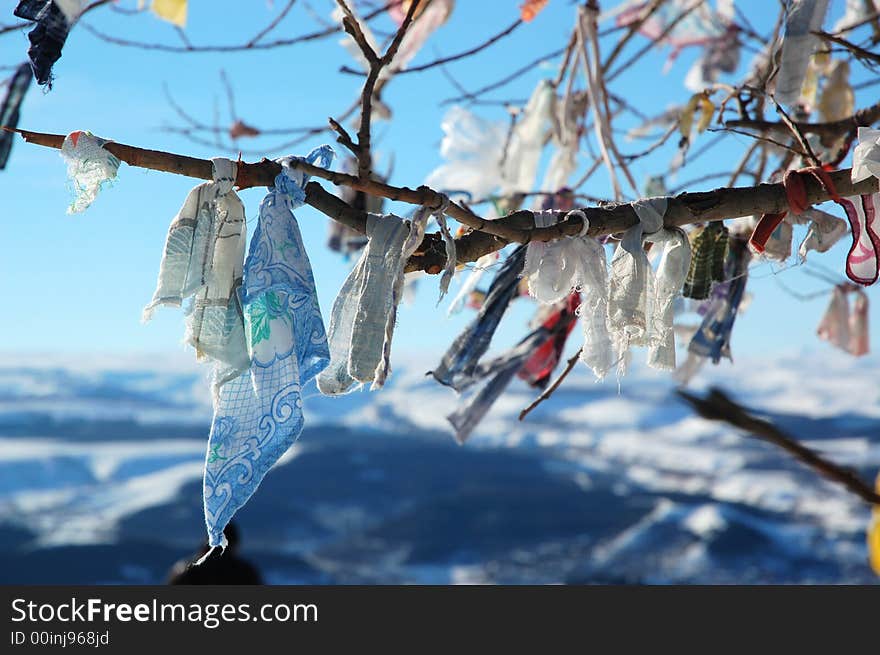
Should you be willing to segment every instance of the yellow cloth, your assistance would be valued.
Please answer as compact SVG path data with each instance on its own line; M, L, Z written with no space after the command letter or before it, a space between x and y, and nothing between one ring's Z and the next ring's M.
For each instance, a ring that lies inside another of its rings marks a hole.
M187 18L187 8L188 0L153 0L151 10L159 17L180 27L185 27Z
M873 515L868 531L867 539L870 563L874 572L880 575L880 506L875 506L872 513ZM876 484L876 490L880 494L880 473L878 473Z

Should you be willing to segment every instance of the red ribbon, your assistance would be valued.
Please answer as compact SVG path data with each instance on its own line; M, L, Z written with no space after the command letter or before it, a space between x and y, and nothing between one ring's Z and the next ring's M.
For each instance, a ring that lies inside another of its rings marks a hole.
M831 197L832 200L843 206L842 201L830 176L825 168L816 166L796 170L790 170L784 174L783 183L789 208L789 210L778 213L763 214L750 237L750 244L756 252L763 253L767 242L789 211L797 215L804 213L811 206L807 201L807 191L804 176L811 175L816 179Z

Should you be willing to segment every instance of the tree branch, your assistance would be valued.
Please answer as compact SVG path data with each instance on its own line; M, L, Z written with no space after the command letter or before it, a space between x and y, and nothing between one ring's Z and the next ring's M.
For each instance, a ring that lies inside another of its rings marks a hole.
M822 139L823 144L830 145L835 140L861 127L871 126L880 119L880 101L869 107L856 112L852 116L835 121L814 123L802 122L795 122L794 124L801 132L817 134ZM723 126L730 128L739 128L752 129L762 132L776 130L784 133L788 128L783 121L778 122L759 120L742 119L726 121Z
M173 45L130 40L122 38L100 31L88 24L81 22L81 27L100 40L119 46L148 50L177 53L237 52L251 50L266 50L294 45L322 39L333 35L341 31L341 27L337 25L298 36L270 41L262 41L260 34L242 44L218 45ZM364 16L364 20L368 21L385 12L390 5L382 5Z
M806 447L767 421L755 417L745 408L733 401L720 389L712 388L706 398L702 399L685 391L679 390L678 395L691 405L697 413L709 420L726 422L733 426L748 432L753 436L782 448L800 462L812 468L827 478L845 487L847 491L856 495L869 504L880 505L880 495L873 490L870 485L861 480L853 471L832 462Z
M369 44L357 19L344 0L336 0L345 14L343 21L344 29L356 42L370 67L362 92L361 105L361 116L357 147L358 175L361 179L369 179L372 173L371 136L372 104L376 84L383 68L391 63L399 48L404 36L412 23L421 0L412 0L406 15L393 40L381 59Z
M519 421L523 421L527 415L539 405L550 397L558 388L574 368L583 350L579 349L567 362L566 366L550 386L528 406L521 411L518 418Z
M669 197L664 224L671 227L789 210L787 196L783 184L764 184L748 187L721 188L703 192L686 192ZM475 231L460 239L459 263L474 261L484 254L499 250L511 242L549 241L580 234L583 224L580 216L571 214L553 226L536 228L533 211L521 210L496 220L483 219L459 204L449 203L448 215ZM373 195L421 206L439 206L442 195L424 185L415 189L393 186L374 180L328 170L300 161L293 161L291 166L312 176ZM123 161L133 166L208 180L212 180L212 163L208 160L110 142L104 147ZM631 203L617 203L594 207L581 208L590 223L588 235L595 237L622 232L638 223L638 217ZM256 163L240 162L237 183L238 188L272 185L281 168L277 162L264 159ZM840 196L852 196L878 192L878 179L870 178L853 185L851 180L851 168L829 173ZM426 246L424 254L412 258L406 270L433 270L444 263L445 255ZM16 129L27 142L60 150L66 136ZM812 205L829 200L828 191L816 180L810 177L805 179L807 203ZM365 232L364 226L348 225L361 232Z

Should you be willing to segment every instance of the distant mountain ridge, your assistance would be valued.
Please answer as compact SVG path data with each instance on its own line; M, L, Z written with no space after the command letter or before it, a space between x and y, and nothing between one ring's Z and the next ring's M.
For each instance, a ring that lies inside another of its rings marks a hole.
M635 367L626 378L595 384L580 366L559 391L521 423L516 415L537 393L516 381L464 447L455 446L444 417L455 406L456 394L424 377L425 366L398 361L387 389L335 398L322 398L312 386L305 391L307 429L239 516L246 552L273 582L780 582L874 582L865 561L864 530L870 512L860 502L763 444L698 418L675 399L669 376ZM0 359L0 546L2 582L158 582L175 558L187 556L203 537L200 482L211 409L206 368L194 366L155 367L150 360L29 363L25 357ZM791 356L708 369L705 382L719 383L747 405L766 413L815 448L871 477L880 469L880 387L876 386L877 356L858 360L826 353L821 356Z

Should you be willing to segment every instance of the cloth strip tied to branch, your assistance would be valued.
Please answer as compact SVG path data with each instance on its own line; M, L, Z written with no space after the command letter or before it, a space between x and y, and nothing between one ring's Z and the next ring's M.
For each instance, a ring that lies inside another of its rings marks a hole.
M324 395L338 395L352 391L357 383L372 382L372 389L381 388L390 372L390 351L398 305L402 297L404 278L403 265L421 243L429 217L434 209L420 208L409 224L394 215L369 215L367 222L368 242L359 260L343 284L331 310L329 332L331 363L318 377L318 388Z
M184 299L191 298L185 342L194 347L199 358L208 358L216 363L214 385L219 385L240 374L248 368L250 360L246 346L242 311L237 293L241 284L247 235L244 206L233 188L237 172L237 164L229 159L215 157L213 161L214 181L201 184L192 189L169 227L153 300L144 308L142 321L149 321L159 305L179 307Z
M244 312L250 365L247 371L220 387L214 408L214 416L208 443L203 491L205 515L210 546L224 546L223 531L235 512L247 502L269 470L297 439L303 429L302 387L328 365L330 357L311 266L293 210L303 204L308 176L292 167L297 158L287 157L280 160L282 170L260 205L259 218L244 267L241 301ZM333 157L330 146L323 146L311 152L304 160L328 167Z

